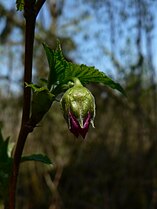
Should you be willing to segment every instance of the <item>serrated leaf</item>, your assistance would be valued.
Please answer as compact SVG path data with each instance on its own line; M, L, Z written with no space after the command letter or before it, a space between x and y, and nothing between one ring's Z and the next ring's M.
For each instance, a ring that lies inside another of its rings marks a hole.
M52 163L49 158L45 155L39 154L33 154L28 156L24 156L21 158L21 162L30 161L36 161L41 162L47 164L52 164Z
M16 7L18 11L23 11L24 9L24 0L16 0Z
M95 83L101 83L105 85L111 87L109 88L115 89L119 91L123 94L126 95L125 91L124 90L121 86L120 84L115 82L104 73L100 71L94 67L89 67L85 65L79 65L71 63L69 63L68 68L65 72L65 79L76 77L80 80L82 84Z
M64 73L66 66L67 68L67 63L63 56L61 48L59 43L58 42L57 48L56 50L52 50L50 47L45 44L43 44L44 48L44 50L45 50L49 65L50 70L48 78L48 89L50 89L52 85L57 83L59 76L61 80L63 75L64 77Z
M77 77L83 84L92 83L101 83L103 84L119 91L123 94L126 95L124 90L119 83L115 82L104 73L100 71L94 67L90 67L83 64L81 65L76 64L66 61L62 53L62 52L59 42L56 50L52 50L51 48L44 44L44 48L46 52L47 57L49 64L50 69L49 84L51 86L54 84L65 84L70 80L75 77Z

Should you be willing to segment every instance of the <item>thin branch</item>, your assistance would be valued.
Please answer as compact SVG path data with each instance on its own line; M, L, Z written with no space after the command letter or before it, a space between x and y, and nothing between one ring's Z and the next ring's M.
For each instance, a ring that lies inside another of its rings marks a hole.
M13 164L12 173L10 180L9 193L9 209L15 209L15 202L16 188L18 175L19 171L19 167L21 159L21 157L23 150L26 139L30 131L28 127L27 129L23 126L22 126L20 131L18 141L15 152Z
M15 209L15 198L17 181L19 170L20 163L22 154L27 137L29 133L33 131L33 127L34 128L36 124L32 124L35 125L29 124L30 111L31 101L31 89L25 87L25 83L31 83L32 79L32 72L33 52L34 36L35 30L36 18L38 13L45 1L40 1L40 0L35 4L35 0L31 1L29 0L25 0L24 15L24 16L26 20L25 43L25 59L24 76L24 80L23 93L24 91L23 100L23 111L22 116L21 127L16 147L13 161L12 174L10 179L9 192L9 209ZM36 7L36 12L35 9L35 5Z
M9 195L10 201L9 199L10 209L15 209L15 197L17 180L19 169L19 168L21 157L25 143L27 137L31 129L26 125L29 119L30 109L31 93L31 89L24 86L23 106L23 110L21 127L16 147L14 156L13 165L13 172L11 178ZM35 18L30 16L29 15L27 19L26 17L26 27L25 38L26 36L25 45L25 60L24 79L24 85L25 83L25 82L30 83L32 79L32 67L33 47L34 38L35 22Z
M36 18L41 8L45 2L47 0L38 0L36 4L35 5L35 10Z

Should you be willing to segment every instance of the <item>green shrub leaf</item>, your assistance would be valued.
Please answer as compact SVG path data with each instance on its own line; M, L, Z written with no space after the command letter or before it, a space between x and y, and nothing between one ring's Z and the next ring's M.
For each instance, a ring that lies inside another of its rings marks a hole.
M21 162L30 161L34 161L41 162L45 164L52 164L51 160L45 155L39 154L33 154L28 156L24 156L21 158Z
M113 89L119 90L122 94L126 95L124 90L119 83L115 82L104 73L100 71L94 67L90 67L83 64L79 65L80 64L76 64L66 61L62 53L62 51L59 43L58 41L57 49L53 51L50 47L45 44L43 44L49 64L50 70L48 82L48 88L50 89L52 85L62 84L66 84L67 83L75 77L79 79L80 80L82 84L93 83L101 83Z
M22 11L24 10L24 0L16 0L16 6L17 10Z
M58 80L60 83L64 82L65 71L67 67L68 63L64 58L59 42L56 50L52 50L50 47L45 44L43 44L46 54L49 65L50 70L48 78L48 88L50 89L53 84L57 84Z
M11 170L12 160L11 156L10 158L8 154L9 142L9 136L5 141L2 134L1 129L0 130L0 200L5 201L5 200L8 196L8 186L10 174Z

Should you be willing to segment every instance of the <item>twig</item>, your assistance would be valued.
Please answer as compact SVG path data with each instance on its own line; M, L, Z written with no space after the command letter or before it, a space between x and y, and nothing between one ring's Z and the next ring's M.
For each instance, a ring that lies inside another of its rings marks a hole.
M35 6L35 12L36 16L37 16L41 8L45 2L47 0L38 0Z

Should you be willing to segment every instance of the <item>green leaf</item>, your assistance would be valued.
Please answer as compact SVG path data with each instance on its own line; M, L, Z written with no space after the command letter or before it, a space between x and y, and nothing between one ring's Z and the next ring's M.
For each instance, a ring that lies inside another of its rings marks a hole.
M4 139L1 131L1 127L0 130L0 163L3 162L7 162L8 158L9 160L8 152L9 140L9 136L5 141Z
M67 83L75 77L79 79L80 80L82 84L93 83L101 83L103 84L119 91L123 94L126 95L124 90L119 83L115 82L104 73L100 71L94 67L90 67L83 64L81 65L76 64L66 61L62 53L62 51L59 42L58 43L57 48L56 50L52 50L51 48L44 44L44 48L46 53L50 69L48 84L50 86L51 86L55 84L65 84Z
M9 157L8 153L9 145L9 136L5 141L4 139L1 131L1 127L0 130L0 200L1 200L5 201L8 196L8 186L11 169L12 163L12 159L13 158Z
M21 162L30 161L36 161L41 162L47 164L52 164L52 163L49 158L45 155L39 154L33 154L28 156L24 156L21 158Z
M125 91L124 90L119 83L115 82L104 73L100 71L94 67L89 67L83 64L82 65L72 64L74 63L69 63L68 68L65 72L65 79L76 77L80 80L82 84L95 83L101 83L105 85L111 87L109 88L115 89L119 91L123 94L126 95Z
M48 78L48 89L50 89L53 84L57 84L58 81L62 79L64 79L64 75L65 71L66 68L68 63L67 62L64 58L59 42L58 43L56 50L52 50L50 47L45 44L43 44L45 50L49 65L50 70Z
M22 11L24 10L24 0L16 0L16 6L17 10Z
M3 162L7 161L8 157L8 148L9 138L8 138L0 144L0 162Z

